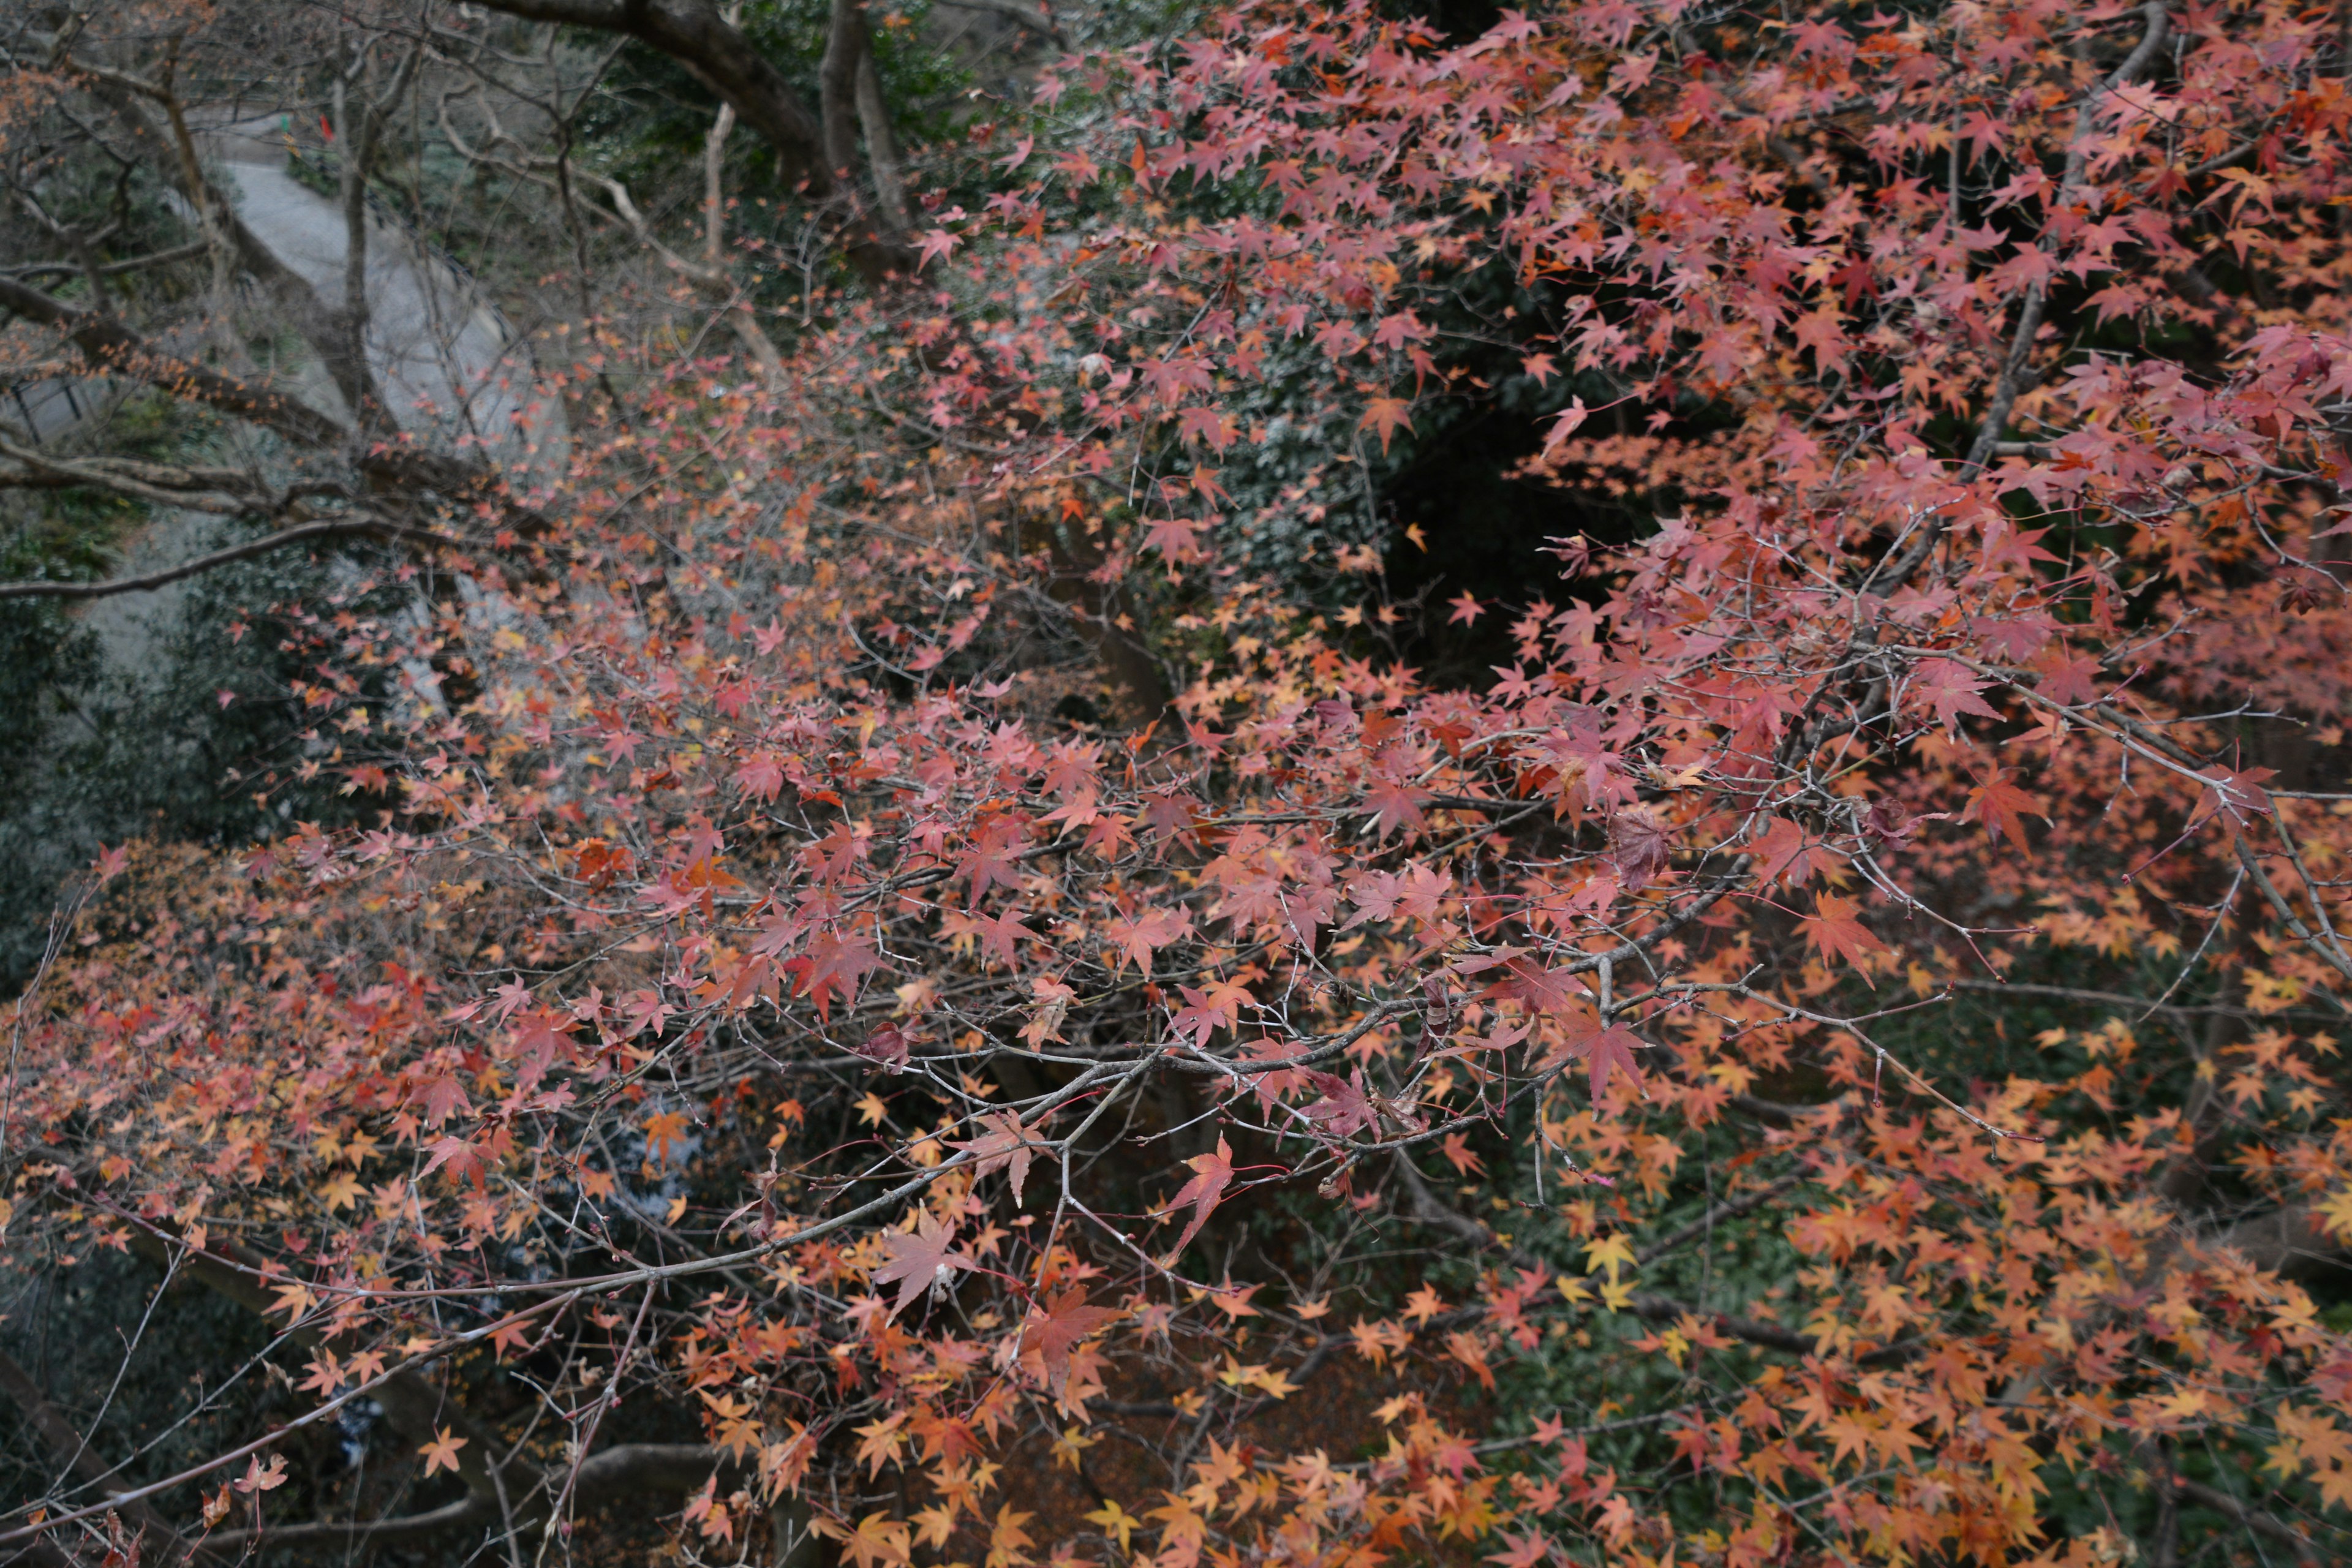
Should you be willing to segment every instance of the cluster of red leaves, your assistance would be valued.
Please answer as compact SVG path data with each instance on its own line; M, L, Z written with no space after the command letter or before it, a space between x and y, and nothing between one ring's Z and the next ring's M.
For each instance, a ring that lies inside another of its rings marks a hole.
M587 1444L624 1374L701 1414L720 1468L681 1528L731 1561L756 1515L796 1507L855 1563L1035 1561L1043 1528L999 1490L1003 1458L1034 1438L1097 1489L1077 1559L1337 1563L1457 1552L1496 1562L2105 1561L2114 1538L2058 1539L2050 1492L2315 1554L2352 1510L2352 1352L2293 1273L2352 1237L2352 1138L2330 1024L2346 992L2343 799L2275 776L2340 754L2349 614L2334 563L2352 355L2343 321L2346 100L2333 19L2279 6L1980 5L1703 27L1675 4L1576 0L1454 47L1361 6L1245 5L1181 47L1089 61L1051 165L932 245L939 291L906 311L853 311L772 385L698 363L539 505L574 524L423 647L348 617L315 623L342 662L468 660L482 694L454 713L423 683L394 753L338 763L394 797L373 830L299 834L226 868L142 873L135 929L58 968L26 1003L10 1136L18 1239L64 1251L147 1238L258 1273L317 1341L308 1386L331 1401L469 1335L514 1356L565 1345L547 1442ZM1229 564L1217 472L1271 359L1304 350L1351 424L1387 447L1425 405L1475 395L1433 325L1487 266L1560 301L1525 363L1654 416L1592 440L1581 392L1553 419L1542 474L1683 501L1620 549L1575 542L1553 598L1507 607L1517 659L1485 691L1435 690ZM1262 1189L1314 1193L1331 1228L1389 1214L1479 1282L1390 1300L1362 1269L1250 1268L1218 1217ZM1752 1129L1707 1215L1765 1213L1795 1259L1767 1300L1685 1302L1641 1282L1697 1234L1664 1223L1695 1139ZM1658 1377L1643 1409L1596 1409L1474 1444L1460 1401L1628 1319ZM2040 1041L2049 1071L1971 1081L1964 1052L1914 1061L1912 1014L2005 991L2077 1010ZM1354 1458L1251 1434L1337 1363L1397 1383ZM1053 702L1150 640L1176 668L1174 710L1124 735L1055 722ZM1453 1208L1421 1161L1473 1172L1497 1131L1542 1225ZM1097 1487L1087 1449L1116 1426L1171 1467L1147 1490ZM1622 1475L1591 1447L1633 1426L1671 1437L1667 1472ZM1728 414L1705 435L1675 423L1695 398ZM1703 1529L1672 1501L1711 1487Z

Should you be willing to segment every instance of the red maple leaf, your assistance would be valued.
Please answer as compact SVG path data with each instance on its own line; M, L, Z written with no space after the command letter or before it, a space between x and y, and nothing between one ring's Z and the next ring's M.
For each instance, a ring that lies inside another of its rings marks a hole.
M1785 878L1799 888L1809 882L1831 858L1826 850L1809 842L1807 834L1798 824L1782 817L1769 818L1766 831L1750 842L1749 849L1759 879L1768 887Z
M453 1180L471 1179L478 1191L484 1190L484 1151L466 1139L453 1135L445 1137L429 1145L431 1158L418 1178L420 1182L446 1164L451 1172Z
M822 1018L829 1018L830 1001L836 995L845 1000L855 996L864 975L880 965L878 955L869 944L826 931L811 939L806 955L792 961L784 967L796 977L798 994L814 1002Z
M2097 679L2101 669L2097 660L2086 656L2072 654L2058 645L2045 647L2033 665L2040 677L2036 689L2041 695L2053 701L2069 705L2094 701L2100 696Z
M1087 1304L1087 1292L1082 1286L1056 1293L1041 1311L1034 1308L1025 1328L1028 1342L1037 1347L1045 1366L1049 1384L1057 1388L1066 1382L1071 1352L1081 1341L1122 1315L1118 1310Z
M1365 804L1373 810L1378 838L1385 839L1391 831L1402 827L1418 831L1425 825L1422 807L1432 798L1428 792L1399 780L1381 778L1368 784L1364 793Z
M1359 428L1376 429L1381 440L1382 452L1388 452L1394 431L1401 426L1410 433L1413 428L1408 416L1411 405L1410 400L1393 397L1375 397L1367 401L1367 411L1360 421Z
M1800 918L1807 940L1825 962L1832 958L1841 959L1861 972L1863 955L1884 949L1884 943L1853 918L1859 907L1851 900L1826 893L1817 898L1815 916Z
M1224 985L1206 991L1190 986L1179 986L1185 1005L1175 1012L1171 1028L1179 1036L1190 1035L1197 1047L1205 1047L1211 1036L1220 1027L1232 1027L1237 1017L1235 988Z
M1944 658L1923 659L1913 673L1912 696L1933 706L1939 722L1949 731L1956 731L1958 718L1963 714L1996 719L2000 715L1979 696L1984 686L1961 664Z
M1991 779L1971 791L1962 818L1983 824L1989 836L2007 837L2020 853L2031 848L2021 820L2027 815L2047 817L2047 808L2042 799L2009 782L2007 773L1997 773Z
M1596 1103L1603 1098L1611 1071L1622 1071L1637 1087L1642 1079L1633 1053L1643 1046L1641 1040L1622 1026L1613 1023L1604 1026L1593 1004L1578 998L1560 1010L1564 1015L1560 1036L1538 1068L1545 1071L1580 1058L1586 1063L1590 1093Z

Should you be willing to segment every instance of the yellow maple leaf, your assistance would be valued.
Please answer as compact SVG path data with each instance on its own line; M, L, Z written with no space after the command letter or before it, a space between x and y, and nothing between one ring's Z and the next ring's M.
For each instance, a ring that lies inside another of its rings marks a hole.
M1588 1245L1586 1272L1588 1276L1606 1268L1612 1287L1618 1283L1621 1268L1633 1268L1636 1260L1626 1234L1620 1231Z
M1122 1555L1130 1552L1130 1537L1134 1530L1139 1527L1141 1521L1125 1511L1116 1500L1107 1499L1102 1507L1083 1516L1087 1521L1102 1526L1107 1536L1115 1532Z

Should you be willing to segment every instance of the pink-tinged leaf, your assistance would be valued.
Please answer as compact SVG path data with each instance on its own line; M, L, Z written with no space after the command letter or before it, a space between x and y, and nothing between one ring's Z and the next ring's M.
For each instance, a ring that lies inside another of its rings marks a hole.
M775 801L785 779L782 771L773 754L761 751L747 758L738 766L735 776L739 786L750 799L764 803Z
M1617 868L1621 886L1628 892L1639 891L1666 869L1670 857L1670 835L1657 813L1645 806L1634 805L1617 812L1610 820L1610 858Z
M1301 1075L1320 1092L1322 1097L1306 1108L1301 1114L1309 1121L1318 1124L1333 1136L1344 1138L1374 1123L1377 1113L1366 1089L1359 1068L1352 1081L1308 1068Z
M1147 527L1142 548L1157 551L1171 563L1197 559L1202 553L1198 540L1206 526L1198 520L1171 516L1154 520Z
M1979 696L1986 684L1956 661L1930 658L1920 662L1913 673L1910 694L1913 700L1931 704L1940 723L1949 731L1956 732L1958 718L1963 714L1998 720L2000 714Z
M885 1024L874 1029L851 1046L856 1053L895 1072L903 1071L909 1058L910 1052L908 1040L903 1031L894 1025Z
M1170 1212L1190 1206L1193 1214L1178 1240L1171 1255L1180 1255L1198 1233L1217 1206L1234 1174L1228 1142L1221 1136L1215 1152L1191 1157L1185 1163L1195 1174L1181 1188L1171 1204Z
M2252 818L2269 816L2273 809L2271 798L2262 785L2276 770L2260 767L2236 771L2216 766L2204 769L2201 776L2209 782L2200 793L2194 819L2200 822L2217 815L2226 816L2232 823L2242 824Z
M439 1127L454 1115L471 1114L473 1109L457 1079L452 1074L442 1074L423 1081L412 1094L410 1101L421 1107L426 1127Z
M915 1233L891 1233L883 1242L889 1261L873 1276L877 1287L894 1283L898 1287L897 1300L889 1315L894 1320L927 1290L946 1286L956 1272L972 1267L970 1258L951 1250L955 1232L928 1210L921 1215Z
M2101 694L2098 683L2100 666L2095 658L2071 653L2056 644L2044 648L2033 666L2039 678L2035 687L2040 695L2056 702L2072 706L2096 700Z
M428 1146L431 1157L419 1176L420 1181L446 1165L453 1181L471 1180L478 1191L484 1190L485 1151L466 1139L453 1135L443 1137Z
M917 270L920 269L933 260L947 258L960 242L960 237L943 229L935 228L925 233L919 243Z
M1379 778L1367 784L1364 794L1365 805L1373 810L1377 838L1385 839L1391 832L1400 828L1417 833L1426 825L1423 808L1431 798L1429 792L1397 779Z
M561 1015L535 1008L517 1021L509 1051L519 1064L518 1085L525 1093L536 1086L559 1058L575 1066L578 1060L577 1047L568 1032L571 1021Z
M1024 1203L1024 1185L1037 1145L1022 1124L1016 1112L1002 1111L983 1116L981 1125L986 1130L980 1138L950 1143L950 1147L975 1155L975 1173L982 1177L1000 1170L1009 1170L1010 1187L1017 1208Z
M1755 872L1765 886L1772 886L1786 878L1792 886L1802 887L1821 871L1834 864L1835 858L1828 850L1813 843L1801 826L1785 818L1769 817L1766 830L1748 846Z
M1179 438L1188 444L1204 444L1221 454L1238 438L1238 428L1232 417L1213 405L1191 405L1182 409L1179 416Z
M1580 397L1572 397L1570 405L1555 416L1545 439L1544 453L1548 456L1556 448L1564 444L1585 421L1589 413Z
M1191 929L1190 915L1159 908L1136 916L1113 920L1105 928L1106 940L1121 952L1125 961L1133 963L1148 977L1150 973L1153 952L1182 938Z
M880 966L880 959L872 946L862 941L824 931L810 941L806 954L784 966L795 978L797 994L816 1003L821 1018L829 1018L830 1002L837 996L845 1000L854 999L864 976Z
M626 1002L623 1016L625 1026L624 1037L633 1037L642 1033L649 1032L658 1037L671 1011L658 992L641 988L631 994Z

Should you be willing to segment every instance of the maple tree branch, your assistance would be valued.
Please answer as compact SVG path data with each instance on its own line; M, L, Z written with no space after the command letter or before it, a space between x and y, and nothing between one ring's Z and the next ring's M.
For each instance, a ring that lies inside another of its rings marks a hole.
M2200 1245L2241 1253L2258 1268L2289 1277L2308 1277L2329 1265L2343 1267L2348 1247L2320 1225L2310 1207L2303 1205L2287 1205L2265 1214L2237 1221Z
M310 448L335 449L348 442L352 433L337 421L280 394L261 389L155 347L116 318L73 305L11 278L0 277L0 305L24 318L58 329L74 344L95 374L132 378L177 396L227 412Z
M2294 910L2247 845L2242 833L2234 835L2234 849L2240 861L2283 923L2328 964L2348 979L2352 979L2352 954L2347 954L2329 931L2326 938L2311 929Z
M1791 1173L1741 1197L1716 1205L1699 1217L1636 1254L1636 1263L1643 1267L1680 1248L1684 1245L1706 1234L1715 1225L1753 1211L1803 1183L1803 1174Z
M465 542L436 531L400 524L376 518L308 522L254 541L217 550L166 568L138 575L88 583L57 580L27 580L0 584L0 601L39 598L87 600L130 593L150 592L233 563L270 553L303 542L331 538L374 537L427 543L455 549L465 549Z
M2304 1563L2315 1565L2323 1561L2308 1537L2264 1511L2251 1507L2220 1489L2175 1475L2167 1475L2166 1482L2174 1496L2222 1513L2245 1529L2290 1547Z
M266 1524L258 1528L215 1531L207 1543L224 1553L238 1553L252 1546L273 1548L349 1543L374 1547L430 1538L451 1531L497 1523L506 1515L498 1498L471 1494L425 1512L353 1521L320 1520ZM611 1497L692 1492L714 1475L746 1467L726 1448L709 1445L671 1444L623 1444L587 1457L578 1464L578 1482L583 1495L601 1500ZM509 1460L504 1473L524 1472L536 1487L510 1513L516 1523L536 1523L552 1510L541 1489L547 1477Z
M907 196L905 169L870 42L860 60L856 75L856 94L858 115L866 141L868 165L881 214L891 233L902 242L911 226L911 214Z
M2107 1005L2187 1016L2216 1016L2245 1019L2301 1014L2307 1016L2335 1016L2315 1009L2281 1009L2267 1013L2223 1004L2180 1004L2104 990L2004 980L1982 981L1961 977L1942 982L1948 989L2001 994L2036 995L2080 1002L2089 1005Z
M137 258L99 264L96 268L101 277L110 278L201 258L208 248L206 243L201 240ZM85 270L79 263L44 262L0 269L0 275L23 279L53 274L69 277L79 275Z
M2067 205L2081 184L2096 112L2107 97L2136 80L2156 58L2170 29L2166 0L2152 0L2141 9L2146 29L2137 45L2079 107L2050 218ZM1991 400L1959 472L1963 483L1981 472L1999 444L2017 398L2024 388L2023 371L2046 309L2047 289L2043 279L2030 284ZM2054 250L2056 237L2047 216L2039 247L2045 254Z
M820 66L820 127L826 165L837 181L852 178L856 164L855 84L858 64L871 49L871 39L866 23L861 0L832 0L825 49Z
M226 1552L241 1554L251 1547L287 1548L311 1545L349 1545L370 1548L430 1538L451 1530L496 1523L500 1514L496 1500L469 1495L418 1514L387 1516L377 1520L311 1521L269 1523L255 1528L215 1531L207 1542Z
M0 455L24 466L19 473L0 473L0 488L89 487L109 489L130 498L168 507L229 514L252 509L261 489L249 475L236 469L179 468L118 458L62 459L0 437Z
M445 1427L466 1439L457 1458L457 1473L473 1500L495 1503L499 1487L490 1469L491 1440L450 1397L416 1370L401 1367L374 1381L370 1392L395 1430L413 1442L429 1442ZM179 1271L213 1291L266 1319L272 1310L258 1265L237 1258L236 1243L215 1238L205 1252L184 1247L179 1253ZM133 1249L170 1267L173 1249L152 1230L134 1227L130 1243ZM287 1342L302 1349L318 1345L321 1337L312 1330L298 1328L288 1331Z
M1964 484L1980 475L2000 447L2016 401L2031 384L2026 366L2046 310L2046 284L2038 279L2027 287L2013 331L1995 381L1992 395L1956 475ZM2147 29L2136 47L2080 105L2053 207L2063 207L2080 185L2096 110L2111 93L2135 81L2158 56L2170 29L2165 0L2151 0L2141 9ZM1885 599L1898 592L1936 552L1945 531L1940 515L1927 520L1916 541L1899 554L1872 569L1861 591ZM2046 219L2038 247L2047 254L2055 247L2055 237Z
M339 421L282 395L226 375L155 346L112 316L79 308L12 279L0 276L0 307L59 331L76 346L93 374L135 379L167 394L234 415L305 447L327 451L348 450L356 434ZM443 453L399 443L386 443L357 454L352 460L363 476L393 489L438 494L453 502L491 502L524 534L537 536L550 530L549 519L508 499L497 472Z

